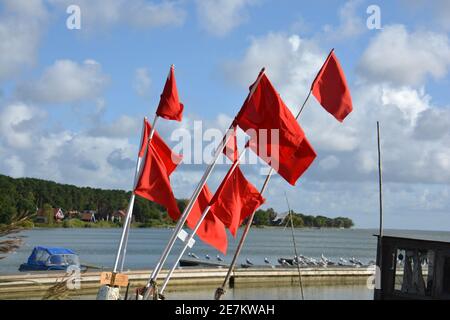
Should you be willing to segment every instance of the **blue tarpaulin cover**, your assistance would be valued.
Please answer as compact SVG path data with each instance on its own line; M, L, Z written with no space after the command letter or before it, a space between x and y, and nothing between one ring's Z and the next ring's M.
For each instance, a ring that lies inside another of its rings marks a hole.
M36 259L39 253L40 255L43 251L48 253L50 255L72 254L76 254L75 252L69 249L57 247L47 247L39 246L34 248L31 254L28 259L28 264L44 264L45 262L41 260L37 259Z

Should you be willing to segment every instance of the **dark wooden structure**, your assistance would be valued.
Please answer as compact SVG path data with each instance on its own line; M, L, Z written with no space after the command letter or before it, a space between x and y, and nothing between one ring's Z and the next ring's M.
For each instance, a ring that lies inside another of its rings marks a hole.
M378 250L382 254L377 257L381 264L381 271L380 288L375 290L375 300L381 300L415 299L420 300L442 299L446 300L450 299L450 242L415 239L389 236L383 236L381 242L378 238L379 247Z

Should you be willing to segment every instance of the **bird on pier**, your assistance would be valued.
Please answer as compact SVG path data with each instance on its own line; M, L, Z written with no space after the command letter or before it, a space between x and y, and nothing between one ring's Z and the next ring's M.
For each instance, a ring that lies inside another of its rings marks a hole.
M247 257L246 262L248 265L254 265Z
M207 254L206 253L205 258L208 260L210 260L210 256Z
M216 257L218 261L222 261L220 262L224 261L218 254Z
M278 262L283 266L292 266L284 259L279 259Z
M198 259L200 258L194 253L189 252L188 255L193 258Z
M271 263L266 256L264 259L264 262L267 264L271 264Z

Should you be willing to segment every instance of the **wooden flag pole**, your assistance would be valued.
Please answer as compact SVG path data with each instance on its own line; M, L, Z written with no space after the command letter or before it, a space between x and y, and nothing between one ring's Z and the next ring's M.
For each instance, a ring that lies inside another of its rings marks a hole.
M377 256L375 276L375 288L374 293L375 299L379 299L381 287L380 288L381 283L382 255L382 250L383 228L383 205L382 182L382 169L381 148L380 125L377 120L377 140L378 162L378 167L379 189L379 233L377 247Z
M293 220L293 213L290 206L288 198L286 193L285 191L285 196L289 212L290 221L291 227L291 233L293 242L295 258L297 263L297 268L299 276L299 284L302 300L304 300L304 295L302 277L301 273L300 262L295 239L294 225Z
M180 217L168 243L164 250L162 255L156 265L145 288L143 299L147 299L151 293L155 296L157 296L156 283L157 278L167 258L175 243L179 233L183 227L194 204L212 172L219 157L223 149L227 144L232 135L232 130L234 130L234 121L230 126L215 152L212 163L209 165L191 197L188 204ZM250 98L254 92L265 70L263 67L260 73L246 100Z
M253 222L256 211L254 211L250 217L245 228L240 240L237 248L234 255L226 276L221 286L222 287L217 288L214 297L218 301L225 292L225 288L230 278L236 264L237 259L242 249L244 243L249 232L251 226ZM271 167L269 172L265 180L261 189L260 194L263 195L266 189L271 177L275 170ZM305 100L296 117L297 121L303 111L305 106L309 99L311 95L312 90L310 90Z
M378 159L379 187L379 210L380 214L379 219L379 227L380 239L383 235L383 207L382 186L382 170L381 149L380 127L380 126L379 122L377 120L377 137L378 155Z
M209 204L204 210L202 214L195 227L187 239L186 239L183 247L175 262L167 275L163 284L161 288L160 293L162 295L173 273L182 257L189 246L199 228L203 221L206 217L211 207ZM237 160L233 164L231 168L231 174L236 169L245 153L246 147L243 152L242 152Z

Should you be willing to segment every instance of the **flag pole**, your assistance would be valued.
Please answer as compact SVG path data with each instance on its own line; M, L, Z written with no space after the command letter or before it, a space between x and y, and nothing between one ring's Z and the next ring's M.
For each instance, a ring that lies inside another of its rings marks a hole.
M304 294L302 278L300 264L299 256L297 251L297 247L296 245L294 229L293 216L293 212L291 209L288 198L286 192L284 192L289 212L290 221L291 227L291 231L294 249L295 258L297 263L297 268L299 276L299 285L301 293L302 300L304 300Z
M377 260L376 265L377 267L375 273L375 289L374 291L375 299L379 299L381 294L380 290L381 290L380 282L381 278L382 258L382 249L383 227L383 208L382 185L382 170L381 149L380 126L379 121L377 121L377 140L378 162L378 168L379 190L379 233L377 247Z
M192 232L186 240L182 249L175 262L167 275L163 284L160 291L160 295L162 295L175 269L185 252L189 246L190 243L194 237L200 226L206 217L209 212L211 205L208 205L204 210L201 216ZM237 160L233 164L230 170L232 174L239 164L242 158L245 153L246 147L243 152L242 152Z
M126 217L124 223L118 247L114 265L113 270L113 274L117 273L119 268L119 264L127 231L128 221L132 213L133 205L135 196L133 191L132 189L132 193L128 204ZM135 174L133 182L133 190L136 182L137 171L138 172L139 170L141 161L141 157L138 155L136 163ZM142 126L140 142L142 143L143 135L145 128L145 121L144 121L143 122L143 126ZM144 120L147 118L145 117L144 116Z
M216 300L220 300L221 296L225 293L225 288L233 271L236 264L237 259L242 249L244 243L249 232L255 216L256 210L255 210L250 217L244 230L230 265L226 276L221 286L222 287L217 288L214 296ZM260 194L263 195L272 176L275 170L271 167L269 172L265 180L261 189ZM297 115L295 120L298 120L306 105L311 95L312 90L310 90Z
M123 271L123 268L128 240L129 231L131 223L135 199L134 189L136 185L140 170L142 161L142 158L138 156L136 164L135 173L133 184L133 190L129 202L127 209L127 212L117 253L113 270L113 275ZM151 132L149 137L148 142L150 142L155 130L155 127L158 117L159 116L155 115ZM143 127L141 133L141 137L140 141L142 142L143 134L144 130L145 122L143 122ZM145 116L144 119L148 119Z
M122 234L121 242L123 241L124 243L121 249L120 258L116 257L116 261L114 269L117 270L118 267L120 272L124 271L123 270L127 248L130 226L131 228L132 212L134 207L135 197L134 190L136 186L139 175L140 174L142 158L138 157L135 173L134 181L133 185L133 189L128 208L127 209L127 214L126 219L124 225L124 234ZM151 141L153 137L156 127L157 120L159 119L159 116L155 113L154 119L152 125L151 130L148 137L147 146ZM170 76L172 68L175 66L172 64L169 72L168 77ZM117 264L121 264L119 268ZM142 140L142 134L141 136L141 142ZM122 240L123 236L125 240Z
M156 281L161 270L176 241L178 235L187 219L190 212L202 189L208 180L223 149L227 144L232 135L232 130L234 130L234 121L233 121L215 152L212 163L207 168L204 174L191 197L189 202L178 221L174 231L171 236L171 237L154 269L146 286L143 298L147 300L152 290L154 296L157 296ZM256 89L257 85L265 71L265 68L262 68L256 81L249 94L248 95L246 100L250 99Z
M215 165L220 154L231 136L231 130L233 129L233 125L231 125L216 151L215 153L213 162L209 165L202 178L193 193L189 201L189 202L178 221L174 231L160 258L152 272L149 280L145 288L144 299L148 299L149 295L150 295L152 290L154 295L157 296L156 289L156 281L163 266L175 243L179 233L187 219L188 216L203 187L208 179Z
M123 251L120 260L120 265L119 272L122 272L123 270L127 248L128 243L129 231L131 226L132 216L132 212L134 207L135 197L134 191L133 191L132 196L132 201L130 200L132 204L129 218L126 222L127 224L124 244L123 247ZM152 125L147 144L148 145L151 141L155 132L156 125L159 118L159 116L155 114L155 116ZM139 177L141 167L142 159L143 158L138 158L138 164L136 167L134 182L133 190L136 186L137 181ZM127 215L128 217L128 212Z

